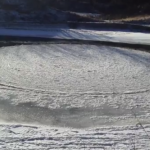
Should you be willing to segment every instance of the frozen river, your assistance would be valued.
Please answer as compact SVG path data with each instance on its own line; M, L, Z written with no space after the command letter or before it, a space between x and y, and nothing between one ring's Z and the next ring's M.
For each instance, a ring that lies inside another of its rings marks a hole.
M0 48L0 135L0 148L3 150L11 149L15 150L24 149L43 149L45 150L52 149L118 149L124 150L134 148L148 150L150 146L149 138L150 126L150 79L150 54L136 50L103 46L85 45L53 44L47 45L33 45L5 47Z

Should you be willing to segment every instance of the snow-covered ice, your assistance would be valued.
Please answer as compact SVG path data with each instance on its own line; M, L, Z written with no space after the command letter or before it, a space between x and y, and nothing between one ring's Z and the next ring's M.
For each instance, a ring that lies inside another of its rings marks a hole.
M120 127L110 127L87 129L79 130L81 129L57 128L58 129L54 128L43 127L24 125L0 125L0 149L5 150L48 150L52 149L63 150L99 150L130 150L134 149L145 150L149 150L150 144L149 140L143 131L143 130L138 127L134 126ZM150 132L150 126L145 126L145 130L146 129L149 134Z
M51 149L118 149L122 150L138 148L139 149L148 150L150 146L149 142L150 122L150 69L150 54L145 52L129 49L109 47L105 46L57 44L51 44L47 45L33 45L5 47L0 48L0 118L1 122L0 129L0 148L3 150L11 149L15 150L24 149L42 149L46 150ZM145 129L139 124L142 123Z

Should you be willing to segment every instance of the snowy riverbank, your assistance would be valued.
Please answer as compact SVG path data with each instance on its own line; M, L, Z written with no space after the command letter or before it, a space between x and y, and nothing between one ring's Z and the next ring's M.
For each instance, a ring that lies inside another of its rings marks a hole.
M76 29L57 29L53 28L46 30L32 30L10 29L0 28L0 35L3 36L14 36L33 37L38 37L47 38L66 39L74 39L89 40L104 41L117 42L126 43L141 44L145 44L150 45L150 34L148 33L133 32L119 31L102 31L90 30L86 30L80 29L82 30Z

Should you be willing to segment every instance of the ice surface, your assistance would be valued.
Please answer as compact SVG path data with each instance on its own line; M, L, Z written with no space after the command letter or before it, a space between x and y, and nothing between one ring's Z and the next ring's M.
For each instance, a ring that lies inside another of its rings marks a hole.
M139 149L143 148L148 150L150 146L148 136L150 129L148 125L150 122L150 115L149 111L150 105L150 55L149 53L128 49L101 46L87 45L51 44L49 45L33 45L5 47L0 48L0 118L1 122L0 129L0 147L2 150L9 149L62 149L121 149L121 150L130 149L135 145ZM145 127L146 133L141 126L137 125L140 121ZM39 127L39 125L46 125L49 127ZM25 123L30 125L26 127Z
M7 149L16 150L24 149L33 150L40 150L38 149L47 150L52 149L52 150L56 149L61 150L65 149L66 150L80 150L78 149L85 150L114 150L112 149L120 150L135 149L145 150L149 150L150 144L149 140L145 133L141 128L133 126L119 127L111 127L87 129L81 130L75 129L53 128L43 127L24 125L0 125L0 148L3 150L9 150ZM150 133L150 126L145 126L145 130L146 130L149 135Z

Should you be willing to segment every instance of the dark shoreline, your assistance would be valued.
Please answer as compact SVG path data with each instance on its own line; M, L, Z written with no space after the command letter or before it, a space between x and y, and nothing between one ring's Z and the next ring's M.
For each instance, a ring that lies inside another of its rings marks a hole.
M82 29L96 30L100 30L119 31L121 30L131 32L143 32L150 33L150 26L143 25L131 23L117 22L110 21L110 22L103 21L99 22L82 22L69 21L65 22L53 22L45 24L31 22L13 23L0 22L0 25L1 27L13 29L15 27L21 27L20 29L24 27L26 28L30 27L35 28L45 27L46 29L53 28L58 27L56 28L61 28L78 29Z
M33 37L29 37L11 36L0 36L0 47L12 46L27 45L34 45L51 44L79 44L94 45L101 46L99 45L106 46L118 47L125 48L129 48L131 49L143 51L150 52L150 45L142 44L138 44L124 43L120 42L102 41L98 41L86 40L68 39L63 39L47 38Z

